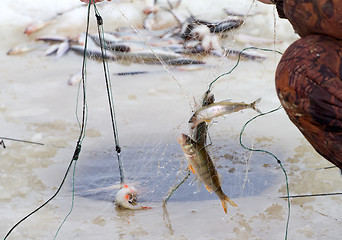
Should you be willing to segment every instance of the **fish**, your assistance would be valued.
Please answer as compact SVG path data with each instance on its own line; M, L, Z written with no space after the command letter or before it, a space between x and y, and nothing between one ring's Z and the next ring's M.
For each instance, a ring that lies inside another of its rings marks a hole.
M56 58L60 58L61 57L65 54L70 50L70 43L68 38L67 40L63 41L59 46L56 53Z
M87 47L87 49L86 53L88 57L100 60L102 59L102 55L101 48L97 47ZM70 49L74 51L74 52L83 56L84 54L84 46L80 45L72 45ZM106 51L105 58L105 59L110 60L116 60L117 58L116 56L109 51Z
M113 34L108 32L104 32L102 36L100 36L104 38L101 40L100 39L98 35L98 34L89 35L89 36L96 44L100 46L101 41L103 42L103 40L106 44L111 43L121 42L122 40L118 37Z
M25 30L24 33L28 35L29 35L40 30L44 28L48 25L54 20L58 17L61 16L66 13L73 11L78 8L83 7L83 5L79 5L75 7L73 7L62 12L57 12L57 14L53 16L48 19L43 20L39 20L28 25Z
M205 64L205 62L198 60L187 58L178 58L174 59L166 60L165 63L169 65L179 66L184 65L188 65L195 64L193 65L200 64Z
M151 209L151 207L138 206L136 202L137 202L137 192L135 188L124 184L122 188L118 191L116 195L115 202L116 206L117 206L124 209L138 210Z
M189 165L189 169L197 176L199 180L203 182L206 188L210 193L213 192L218 196L221 201L224 211L227 215L227 210L228 206L227 201L231 206L238 207L223 191L221 187L221 180L211 158L206 149L203 145L199 144L193 140L185 134L183 134L178 138L178 142L181 146Z
M25 34L29 35L40 30L44 28L51 23L49 22L51 21L38 21L33 23L32 23L28 25L24 31Z
M25 44L21 44L14 47L10 49L7 53L7 55L16 55L25 53L33 50L39 47L37 46L39 45L32 43L23 43Z
M137 62L142 62L140 61L147 62L158 63L161 61L159 60L165 61L169 61L181 58L183 56L182 55L169 50L165 48L152 48L150 49L141 50L126 52L115 52L115 55L124 59L128 59Z
M230 30L240 27L244 22L242 18L232 19L228 19L221 21L216 21L210 22L205 20L197 19L192 16L187 19L185 23L183 23L182 28L180 33L180 37L187 40L187 39L191 38L191 33L194 28L198 26L203 26L203 25L209 28L211 33L224 33Z
M230 30L240 27L244 22L242 19L229 19L231 20L221 21L223 22L213 23L209 25L209 26L211 33L223 33Z
M60 45L61 44L54 44L52 45L45 51L44 56L49 56L56 53Z
M203 123L198 124L193 130L191 135L194 140L199 144L204 145L206 145L207 139L207 135L208 127L206 122L201 122ZM206 106L214 103L215 102L215 98L213 94L209 91L206 91L204 95L201 100L201 104L202 106Z
M36 38L36 41L42 41L52 43L60 43L65 41L69 39L67 37L59 36L41 36Z
M192 116L189 121L189 123L192 123L191 129L193 129L199 124L202 122L207 122L207 123L211 122L212 119L227 114L240 111L244 109L251 108L260 113L260 111L256 106L257 103L260 102L261 98L260 98L255 101L249 104L242 102L237 102L239 103L229 101L227 100L215 103L213 103L207 106L202 107L196 111L195 112Z
M72 75L69 79L68 81L68 85L70 86L74 85L78 83L82 80L82 70L78 72L77 73Z

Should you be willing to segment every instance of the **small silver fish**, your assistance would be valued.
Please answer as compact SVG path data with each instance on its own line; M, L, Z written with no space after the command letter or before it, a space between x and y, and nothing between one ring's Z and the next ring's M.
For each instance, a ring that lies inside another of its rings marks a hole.
M86 53L88 57L93 58L99 60L99 59L101 60L102 59L102 55L101 48L96 46L91 47L89 46L87 47L87 51ZM71 48L75 53L82 55L84 54L84 46L78 45L72 45ZM109 51L107 50L106 52L105 59L112 60L116 60L117 58L116 56Z
M39 36L41 37L37 37L36 40L37 41L42 41L51 43L55 43L59 42L60 43L65 41L69 38L61 36Z
M31 43L23 43L25 44L21 44L14 47L10 49L7 53L7 55L16 55L25 53L33 50L37 48L38 46L37 44Z
M24 31L25 34L29 35L42 29L48 25L49 23L50 25L50 20L48 21L39 21L29 24Z
M208 127L206 122L203 122L199 124L191 131L192 140L193 138L197 143L198 144L205 146L207 141L207 137ZM214 103L215 102L215 98L213 94L209 91L206 91L200 102L202 107L205 106L207 106Z
M49 56L56 53L58 49L60 44L54 44L52 45L45 51L44 56Z
M238 207L223 191L221 187L221 181L218 174L216 169L209 155L204 146L199 144L193 140L188 136L182 133L182 137L178 138L178 142L182 148L189 165L189 169L203 182L206 188L210 193L213 192L220 198L225 213L227 213L227 209L228 205L227 202L232 206Z
M178 58L174 59L166 60L165 63L169 65L179 66L184 65L192 65L205 64L205 62L198 60L187 58Z
M61 57L65 54L70 50L70 43L68 38L67 40L63 41L59 46L56 53L56 58L60 58Z
M70 77L68 81L68 85L70 86L74 85L78 83L82 80L82 70L78 72L79 73L74 74Z
M223 101L211 104L207 106L205 106L197 110L190 119L188 123L192 123L191 129L193 129L199 124L202 122L206 122L209 123L214 118L225 115L230 113L237 112L244 109L251 108L260 113L260 111L256 106L257 103L260 102L261 98L260 98L253 102L254 103L247 104L243 102L238 103L229 101Z

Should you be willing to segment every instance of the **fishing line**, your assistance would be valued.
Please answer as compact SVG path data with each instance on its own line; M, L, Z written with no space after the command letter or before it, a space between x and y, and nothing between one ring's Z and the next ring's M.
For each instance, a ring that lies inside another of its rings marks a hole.
M289 190L288 177L285 169L283 166L281 161L271 152L266 150L260 149L253 149L245 146L242 142L242 135L244 132L247 125L252 121L261 116L267 115L276 111L280 110L282 107L283 106L279 106L279 107L268 112L264 113L262 113L252 118L245 123L240 133L239 138L240 145L245 149L251 151L256 152L260 152L265 153L271 156L275 159L280 166L284 174L286 182L287 197L288 207L288 213L286 225L285 240L287 239L288 234L288 230L290 215L290 207Z
M85 133L88 113L88 108L86 98L86 79L87 73L86 75L87 51L87 47L89 31L90 16L91 0L88 5L87 18L86 28L85 45L83 54L82 71L82 80L79 84L76 103L76 116L78 123L80 127L80 133L75 152L69 168L67 172L68 173L70 168L73 161L75 161L74 166L73 176L72 183L72 201L69 213L66 216L60 225L54 237L54 240L56 239L62 227L66 221L67 219L71 214L73 210L74 205L75 189L75 177L76 165L81 149L81 144L83 141L85 137ZM78 108L78 101L80 92L80 88L82 84L83 96L82 118L82 122L80 123L77 110Z
M71 213L73 208L74 198L74 176L76 167L76 163L79 157L82 142L85 136L85 132L87 116L87 109L86 98L85 85L86 71L85 73L86 65L86 61L87 35L86 36L84 54L83 59L82 74L83 96L83 106L82 123L80 123L76 113L76 115L78 122L80 125L80 133L74 153L72 159L69 164L61 183L58 188L56 192L44 203L24 217L13 226L8 232L4 238L6 240L15 228L34 214L44 207L57 196L60 191L64 185L66 179L68 175L73 163L75 162L73 174L73 186L72 205L69 213L64 220L58 230L56 234L54 239L56 239L58 233L67 218ZM88 8L88 12L86 32L88 33L89 29L89 25L90 7L91 3L89 3Z
M188 169L187 174L182 181L175 186L176 187L171 188L168 194L163 200L163 206L165 206L166 205L168 201L176 190L186 181L191 174L191 171L189 170Z
M3 140L7 140L17 142L32 144L39 145L44 145L43 143L30 141L18 139L13 138L1 137L0 135L0 139ZM2 140L1 142L4 144Z
M97 21L97 25L102 56L102 60L106 85L107 93L109 104L113 132L115 143L115 148L117 153L118 165L119 163L120 178L121 184L124 184L124 176L123 165L122 161L120 157L121 148L119 144L119 140L116 119L115 114L113 97L111 85L109 69L108 65L108 61L104 60L106 59L106 50L104 38L103 24L103 20L96 6L96 4L94 4L94 8L95 14Z
M282 55L282 53L281 52L276 50L263 48L253 47L248 47L243 49L239 52L237 61L235 65L233 66L231 70L222 74L217 77L209 84L208 89L205 93L203 99L202 106L204 105L205 101L206 98L207 100L208 95L211 91L212 87L213 84L222 77L230 74L236 69L240 62L242 53L245 51L252 49L257 50L265 51L270 52L274 52L278 53ZM187 173L187 174L183 179L182 181L172 188L171 189L168 194L163 200L164 204L166 204L173 194L188 178L191 173L189 169ZM209 131L208 133L208 134L210 138ZM249 123L248 121L247 124Z
M328 196L342 195L342 192L338 192L334 193L330 193L316 194L311 194L301 195L297 195L285 196L279 198L297 198L312 197Z
M71 214L74 206L75 192L75 177L76 165L77 161L76 160L74 166L73 171L72 188L72 200L71 207L69 213L68 213L59 227L54 237L54 240L58 237L57 236L59 233L62 227L66 221L67 219Z
M278 53L282 55L283 55L283 53L277 50L271 49L262 48L254 47L246 47L239 52L237 61L236 63L231 70L222 74L217 77L211 82L210 83L204 99L205 99L207 95L211 92L212 88L212 85L217 81L224 76L231 74L237 67L239 65L241 58L241 56L244 51L251 50L257 50L269 52L273 52Z
M171 72L167 66L164 60L157 55L148 42L144 39L136 28L131 24L129 20L119 7L118 7L116 3L114 1L114 4L121 14L130 25L130 26L139 37L149 49L158 60L161 64L165 70L171 77L176 83L178 87L184 91L185 91L181 84ZM186 91L185 94L185 95L189 103L191 109L193 110L193 109L189 95ZM156 1L155 2L156 4Z

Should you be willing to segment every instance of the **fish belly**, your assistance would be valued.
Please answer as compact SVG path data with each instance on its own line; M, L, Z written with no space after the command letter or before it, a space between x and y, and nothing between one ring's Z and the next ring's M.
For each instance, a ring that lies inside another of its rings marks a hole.
M204 183L206 187L212 191L216 191L219 186L219 182L217 173L213 164L211 161L210 157L202 154L198 154L198 157L193 158L192 165L196 173L198 178Z

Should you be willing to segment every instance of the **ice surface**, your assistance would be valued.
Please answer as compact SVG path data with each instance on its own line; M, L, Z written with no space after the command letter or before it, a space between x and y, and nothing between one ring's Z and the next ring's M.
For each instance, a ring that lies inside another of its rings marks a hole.
M212 144L209 148L224 182L222 186L224 192L236 202L239 208L229 207L226 216L218 198L203 188L199 190L193 176L179 188L169 201L165 210L162 206L162 199L172 186L184 177L186 166L182 151L176 140L181 133L188 133L188 120L194 105L193 97L198 101L214 78L235 66L236 60L207 57L208 65L216 66L197 71L175 71L136 76L112 77L113 92L126 178L137 187L141 204L152 206L152 210L140 211L119 211L113 204L119 178L101 62L89 60L87 96L89 112L86 136L75 172L75 201L72 213L56 239L284 239L287 214L287 202L279 197L286 195L284 175L274 159L266 154L248 152L239 145L238 138L243 124L256 114L248 109L219 119L210 128ZM0 148L0 236L4 237L14 224L53 195L60 183L73 154L79 132L75 114L78 87L66 84L70 76L81 70L82 58L70 52L63 58L43 57L44 49L38 49L26 54L11 56L4 55L11 48L22 43L33 42L36 37L47 35L57 35L75 37L84 31L87 8L76 0L45 1L3 0L0 12L1 39L0 92L0 137L8 137L40 142L45 145L34 145L4 140L6 148ZM321 169L331 164L318 155L290 122L282 110L251 122L242 138L247 146L270 150L278 156L287 170L291 195L317 193L341 192L341 173L336 169ZM237 101L251 102L261 96L260 111L267 111L277 107L279 103L274 87L274 72L280 57L272 53L264 53L268 58L263 62L243 61L233 73L224 77L214 85L213 92L217 100L231 99ZM301 198L292 199L289 232L289 239L339 239L342 232L341 196ZM251 8L251 12L260 13L246 18L245 24L225 40L226 46L239 49L250 45L236 42L233 34L241 33L269 39L274 39L274 7L250 1L204 1L183 1L181 11L209 20L222 19L225 15L222 9L226 8L245 13ZM8 239L52 239L71 206L72 186L72 173L60 193L50 204L18 226ZM121 26L141 26L145 1L114 1L97 5L104 19L106 31ZM287 21L276 18L276 48L282 51L297 38ZM117 62L109 62L110 72L146 70L159 71L164 69L158 65L130 64L124 65ZM29 36L23 34L25 27L32 22L50 19L56 13L76 8L52 20L46 28ZM273 44L255 43L260 47L274 48ZM90 32L96 32L93 14Z

